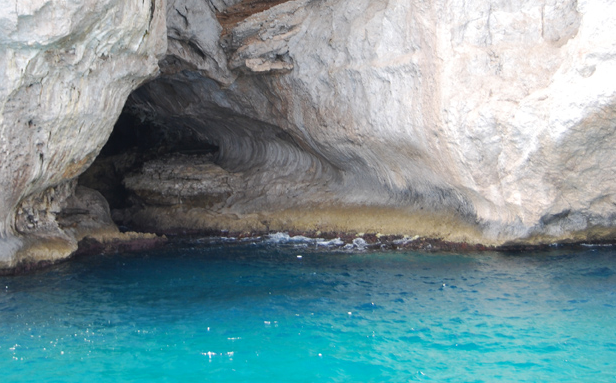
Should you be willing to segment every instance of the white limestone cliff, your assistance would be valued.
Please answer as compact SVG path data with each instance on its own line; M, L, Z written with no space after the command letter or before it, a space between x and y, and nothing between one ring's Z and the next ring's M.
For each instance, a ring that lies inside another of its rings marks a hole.
M58 226L55 218L74 189L74 179L92 162L106 141L129 93L158 72L158 60L166 48L166 27L162 0L90 0L74 1L44 0L3 0L0 4L0 268L13 266L24 259L53 259L66 257L76 249L77 241Z
M5 250L20 247L8 239L15 230L20 203L76 176L92 161L108 135L128 93L156 70L156 54L164 48L164 15L168 24L169 48L160 63L162 75L131 94L126 110L171 132L188 131L220 149L212 164L179 156L153 161L125 179L125 186L152 203L141 210L117 211L117 216L137 224L153 223L159 228L262 230L290 228L309 231L330 230L433 236L449 240L493 244L616 239L616 157L612 149L616 141L616 3L606 0L438 0L430 2L402 0L292 0L254 14L234 25L219 25L221 11L244 4L235 0L171 0L153 7L141 2L85 2L70 11L74 17L60 17L63 5L51 1L29 2L41 6L1 6L2 69L0 151L0 226ZM152 177L164 173L164 183Z
M379 214L392 214L387 210L365 219L376 223L356 222L330 225L318 217L302 228L411 232L451 239L496 243L511 241L541 242L610 238L614 235L616 158L611 154L616 124L616 36L611 27L616 19L616 3L602 0L570 1L476 1L330 0L321 1L297 0L284 3L241 21L222 41L230 68L238 77L232 84L190 71L160 78L137 92L132 99L137 110L163 124L189 127L222 148L218 164L229 170L240 168L252 174L249 191L240 191L245 203L236 198L222 209L239 215L299 206L301 202L285 200L286 189L280 185L268 187L280 168L297 176L286 185L306 180L304 164L318 163L325 178L318 192L308 189L297 197L309 207L348 206L350 216L355 207L380 207L405 212L409 217L397 217L395 226L383 224ZM412 218L427 211L442 221L441 213L477 230L439 229L439 222ZM280 220L288 225L298 218L288 211ZM166 99L164 89L174 89L175 103ZM251 201L264 200L272 203L251 205ZM288 134L288 140L271 139L282 136L278 132ZM316 184L313 174L308 176L309 183Z

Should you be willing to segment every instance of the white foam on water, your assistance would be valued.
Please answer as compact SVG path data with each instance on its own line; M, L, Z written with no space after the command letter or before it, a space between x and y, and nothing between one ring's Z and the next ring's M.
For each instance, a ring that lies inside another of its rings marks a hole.
M353 239L352 243L345 244L342 248L343 250L354 251L358 250L361 251L366 250L366 248L370 245L362 238L356 238L354 239Z
M310 238L302 236L295 236L291 237L288 233L280 232L275 233L267 235L266 243L283 243L310 242L311 240Z
M588 247L611 247L615 245L613 244L594 244L582 243L581 246Z
M401 239L395 240L392 242L397 245L404 245L414 241L420 238L418 235L416 235L412 237L405 236Z
M326 240L318 238L316 241L316 245L318 246L333 247L343 246L345 243L340 238L336 238L331 240Z
M368 245L366 241L362 238L356 238L352 241L354 246L359 250L364 250Z
M328 240L321 238L310 238L305 236L299 235L295 236L291 236L287 233L281 232L276 233L267 235L266 243L277 244L293 244L297 246L304 247L307 245L313 245L325 247L339 247L344 245L344 242L339 238Z

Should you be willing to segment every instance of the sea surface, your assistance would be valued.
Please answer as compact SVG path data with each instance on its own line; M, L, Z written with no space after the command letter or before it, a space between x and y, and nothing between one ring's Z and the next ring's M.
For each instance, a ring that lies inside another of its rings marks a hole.
M5 382L458 382L616 382L616 249L611 247L558 248L548 251L520 253L433 253L365 250L360 242L351 247L290 238L250 243L207 240L177 243L155 251L82 257L27 275L0 278L0 381Z

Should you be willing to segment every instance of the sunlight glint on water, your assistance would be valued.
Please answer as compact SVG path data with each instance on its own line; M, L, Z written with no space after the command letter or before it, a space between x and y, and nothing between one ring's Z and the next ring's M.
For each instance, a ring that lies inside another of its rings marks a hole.
M616 253L611 249L593 248L583 251L562 250L512 255L489 253L459 255L392 252L354 252L315 250L296 244L274 246L266 244L177 247L148 253L111 255L80 258L34 274L0 278L0 368L5 382L163 381L260 382L401 382L405 381L466 382L517 381L616 382Z

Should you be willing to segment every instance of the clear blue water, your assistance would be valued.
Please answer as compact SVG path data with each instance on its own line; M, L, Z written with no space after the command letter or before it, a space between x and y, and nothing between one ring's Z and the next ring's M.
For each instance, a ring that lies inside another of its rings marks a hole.
M2 382L402 382L415 381L450 382L616 382L616 253L611 247L515 254L442 254L410 252L351 252L313 249L303 246L259 244L189 246L183 245L147 253L82 257L30 275L0 278L0 378Z

